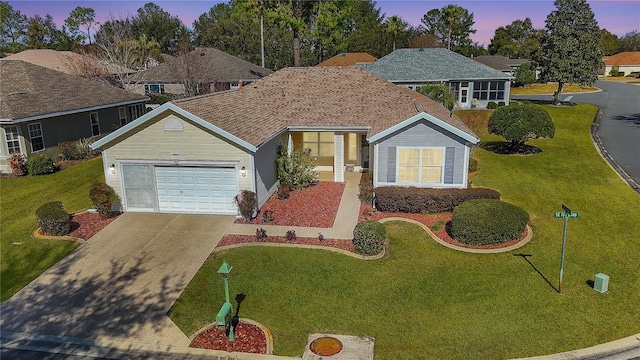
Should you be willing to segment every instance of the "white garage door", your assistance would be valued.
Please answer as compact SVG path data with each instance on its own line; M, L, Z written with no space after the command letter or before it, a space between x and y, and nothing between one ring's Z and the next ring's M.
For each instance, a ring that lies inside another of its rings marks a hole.
M238 192L237 176L235 168L178 167L155 167L158 197L158 206L160 211L200 213L236 213L236 208L232 200Z

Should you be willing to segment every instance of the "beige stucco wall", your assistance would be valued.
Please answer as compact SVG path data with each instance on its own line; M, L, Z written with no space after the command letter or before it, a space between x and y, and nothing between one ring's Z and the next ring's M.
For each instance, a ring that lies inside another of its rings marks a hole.
M111 186L122 196L120 164L124 162L133 163L155 163L162 164L164 160L177 161L179 165L188 166L190 162L237 162L237 169L246 168L247 174L252 174L252 155L216 134L169 111L167 111L128 132L103 148L103 154L106 181ZM241 177L238 171L238 182L240 190L247 189L255 191L251 176ZM179 124L183 127L182 131L170 131L164 128L167 122L171 123L172 128ZM116 174L111 174L108 168L112 164L116 164Z

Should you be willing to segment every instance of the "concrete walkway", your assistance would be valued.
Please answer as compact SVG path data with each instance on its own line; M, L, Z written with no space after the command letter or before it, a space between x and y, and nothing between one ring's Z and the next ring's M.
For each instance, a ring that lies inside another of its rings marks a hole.
M300 227L268 225L244 224L232 224L227 233L231 235L255 235L257 227L264 228L269 235L280 235L284 236L288 230L295 230L296 236L303 237L317 237L321 233L326 239L338 239L351 240L353 237L353 231L358 219L360 204L358 199L359 185L361 173L357 172L345 173L345 188L338 208L337 215L332 228L322 228Z

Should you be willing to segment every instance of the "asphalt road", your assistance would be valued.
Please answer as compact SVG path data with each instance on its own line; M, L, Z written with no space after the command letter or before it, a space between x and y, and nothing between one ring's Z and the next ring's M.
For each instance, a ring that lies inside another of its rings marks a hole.
M613 160L614 164L624 171L636 184L640 184L640 86L610 81L597 81L595 86L603 90L597 93L569 94L561 95L561 100L596 105L602 109L603 113L599 128L597 132L604 148L608 154ZM542 95L538 96L528 95L526 96L512 96L513 99L551 100L552 95Z

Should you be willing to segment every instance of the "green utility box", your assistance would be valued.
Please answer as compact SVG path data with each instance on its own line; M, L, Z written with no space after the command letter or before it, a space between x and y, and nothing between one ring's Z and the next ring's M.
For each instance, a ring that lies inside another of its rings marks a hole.
M601 273L599 273L595 275L594 288L597 292L604 293L608 291L608 288L609 276Z

